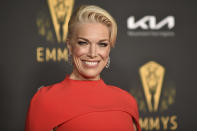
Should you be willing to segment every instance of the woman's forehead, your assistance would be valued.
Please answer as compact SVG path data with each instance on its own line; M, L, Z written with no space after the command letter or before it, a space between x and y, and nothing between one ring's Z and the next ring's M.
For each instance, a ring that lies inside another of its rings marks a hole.
M74 34L75 38L79 38L94 39L102 39L105 40L103 39L107 40L105 39L109 40L109 32L108 28L104 25L99 23L82 23L77 25L76 25L74 30L73 31L73 36Z

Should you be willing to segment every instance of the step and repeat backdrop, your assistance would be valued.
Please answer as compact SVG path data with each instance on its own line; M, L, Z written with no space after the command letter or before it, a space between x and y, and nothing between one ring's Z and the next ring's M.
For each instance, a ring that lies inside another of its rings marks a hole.
M102 72L102 77L106 83L117 86L131 93L137 99L140 116L140 124L143 131L180 131L195 130L197 104L196 106L197 87L196 85L197 75L197 63L196 26L197 20L196 11L196 2L188 1L184 0L180 1L176 0L37 0L27 1L18 0L16 1L5 1L1 3L1 36L0 45L1 43L0 54L1 58L0 65L0 95L1 109L0 107L1 120L0 129L6 131L24 131L25 119L30 100L39 87L56 83L62 81L67 74L71 73L72 68L68 63L68 50L65 43L67 32L67 24L73 10L82 4L91 4L100 6L110 12L117 22L118 26L118 35L116 45L112 50L110 55L111 59L110 67Z

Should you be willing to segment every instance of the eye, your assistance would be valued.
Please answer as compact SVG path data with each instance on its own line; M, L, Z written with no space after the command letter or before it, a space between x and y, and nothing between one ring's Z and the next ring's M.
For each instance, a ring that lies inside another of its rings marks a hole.
M98 46L104 47L108 46L108 43L102 42L98 44L100 45Z
M84 45L88 43L85 41L78 41L79 46L80 45Z

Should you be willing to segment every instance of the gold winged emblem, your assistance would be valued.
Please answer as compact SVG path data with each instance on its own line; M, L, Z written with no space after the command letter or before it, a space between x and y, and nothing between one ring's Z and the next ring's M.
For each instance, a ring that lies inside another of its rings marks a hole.
M68 24L72 11L74 3L74 0L48 0L48 4L50 11L54 27L58 43L66 42L66 40L68 29Z
M143 86L146 99L149 111L152 112L154 112L158 110L158 108L161 92L163 80L165 71L164 67L153 61L151 61L141 67L139 71L140 71L140 74Z

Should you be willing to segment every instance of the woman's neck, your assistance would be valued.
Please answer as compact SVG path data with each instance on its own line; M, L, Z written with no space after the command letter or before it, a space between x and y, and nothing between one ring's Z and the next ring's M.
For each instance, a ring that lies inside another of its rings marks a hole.
M98 75L94 77L88 77L81 75L78 71L74 69L72 73L70 75L70 79L77 80L93 80L91 81L96 80L100 80L100 75Z

